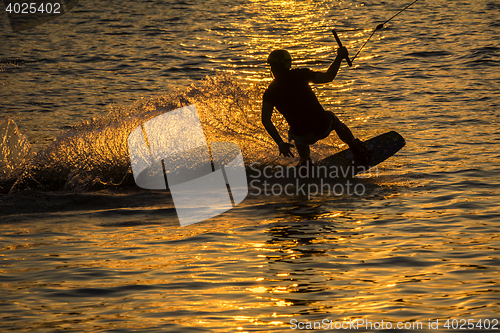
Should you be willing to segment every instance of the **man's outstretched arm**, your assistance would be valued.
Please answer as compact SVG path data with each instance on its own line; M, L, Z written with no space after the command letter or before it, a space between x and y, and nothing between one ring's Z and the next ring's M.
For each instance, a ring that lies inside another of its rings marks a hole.
M333 81L333 80L336 76L340 67L342 60L348 57L348 52L346 48L342 47L337 50L337 55L335 59L328 69L325 73L317 72L315 73L315 77L313 81L311 82L316 83L327 83Z
M293 147L293 145L284 142L281 137L271 120L272 114L275 107L271 104L263 101L262 112L262 122L266 130L277 144L278 144L280 152L280 156L282 154L286 157L294 157L290 150L290 147Z

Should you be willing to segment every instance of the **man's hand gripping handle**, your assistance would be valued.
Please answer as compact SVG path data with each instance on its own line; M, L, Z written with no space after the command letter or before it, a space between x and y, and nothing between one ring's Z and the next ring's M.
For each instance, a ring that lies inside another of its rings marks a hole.
M343 47L342 43L339 38L335 30L336 29L332 29L332 32L339 46L340 47L342 48ZM352 67L352 63L348 56L345 57L345 58L349 66Z

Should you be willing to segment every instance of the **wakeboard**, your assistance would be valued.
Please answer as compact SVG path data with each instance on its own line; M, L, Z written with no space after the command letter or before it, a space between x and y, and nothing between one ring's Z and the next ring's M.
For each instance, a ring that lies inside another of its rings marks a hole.
M377 165L394 155L402 148L404 147L406 142L400 134L394 131L390 131L365 141L368 149L372 151L372 156L367 165L358 165L354 160L354 156L351 149L347 149L325 158L315 163L316 166L334 167L345 170L353 170L350 168L354 168L354 174L358 174L364 172Z

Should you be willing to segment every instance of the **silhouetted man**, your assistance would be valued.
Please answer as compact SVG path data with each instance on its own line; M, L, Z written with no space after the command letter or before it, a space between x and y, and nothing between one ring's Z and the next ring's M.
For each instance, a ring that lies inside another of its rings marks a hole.
M267 61L270 65L274 79L263 95L262 122L267 131L279 146L280 155L287 157L294 157L290 149L293 145L283 141L271 120L274 107L284 116L290 127L289 132L289 141L294 141L300 158L299 166L312 164L309 146L326 137L334 130L342 141L350 146L357 164L364 165L368 163L371 153L363 142L355 138L347 126L338 119L333 112L328 112L324 110L308 83L321 84L331 82L336 76L340 67L342 60L349 56L346 47L340 47L337 52L337 56L326 72L315 72L309 69L291 69L291 55L285 50L275 50L270 53Z

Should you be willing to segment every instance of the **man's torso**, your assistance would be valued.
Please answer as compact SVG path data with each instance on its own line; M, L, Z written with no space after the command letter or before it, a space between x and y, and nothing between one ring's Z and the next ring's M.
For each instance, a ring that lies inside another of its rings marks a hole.
M313 132L317 134L324 132L330 121L329 115L324 110L311 88L309 84L314 78L314 72L308 69L293 69L286 72L273 80L264 94L263 100L273 105L285 118L290 126L291 131L296 135L303 135Z

